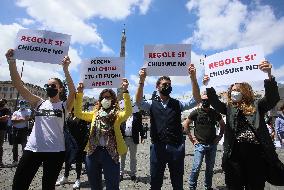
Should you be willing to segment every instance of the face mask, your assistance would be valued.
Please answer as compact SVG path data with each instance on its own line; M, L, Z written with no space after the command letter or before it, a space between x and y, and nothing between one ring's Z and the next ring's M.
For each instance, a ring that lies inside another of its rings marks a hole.
M51 98L55 97L57 95L58 91L59 90L54 88L48 87L46 88L47 94L47 96Z
M202 99L202 107L205 108L209 108L210 107L210 103L209 103L208 99Z
M105 98L101 101L101 104L104 109L108 109L111 105L111 100L109 100Z
M236 91L232 91L231 94L231 100L234 102L238 102L242 99L242 95L241 92Z
M172 89L173 88L169 85L165 85L165 87L164 85L160 91L161 94L165 96L167 96L171 93Z

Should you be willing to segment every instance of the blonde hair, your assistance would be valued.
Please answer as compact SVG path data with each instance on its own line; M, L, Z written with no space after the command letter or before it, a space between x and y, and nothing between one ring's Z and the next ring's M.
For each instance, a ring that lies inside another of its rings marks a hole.
M237 107L242 110L245 115L250 115L256 112L256 109L254 103L255 98L254 93L251 86L248 83L244 82L242 83L236 83L231 85L228 90L228 105L232 105ZM238 85L241 93L242 94L242 98L241 101L237 102L233 102L231 98L232 87L236 85Z

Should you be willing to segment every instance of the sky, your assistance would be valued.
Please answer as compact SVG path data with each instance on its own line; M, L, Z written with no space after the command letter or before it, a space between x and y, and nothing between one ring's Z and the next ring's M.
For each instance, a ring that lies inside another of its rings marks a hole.
M10 48L14 48L16 34L20 28L47 30L72 35L69 53L72 62L69 69L76 87L80 77L80 64L83 60L99 56L108 57L119 56L120 48L121 33L125 26L127 36L125 65L126 77L130 81L129 92L134 97L138 82L138 73L143 64L143 53L144 45L151 44L180 44L185 43L192 45L191 62L196 65L199 84L201 85L204 69L200 62L201 58L223 51L261 44L264 50L265 58L273 64L272 73L280 84L284 82L284 0L264 0L241 1L235 0L102 0L43 0L1 0L0 13L0 81L10 79L5 53ZM64 78L61 66L26 61L23 74L23 81L42 86L52 77ZM191 96L190 80L188 76L182 77L172 77L173 97ZM145 94L148 98L154 90L157 77L148 76L145 83ZM102 89L85 90L85 95L97 97ZM263 90L263 81L252 83L254 90ZM18 60L17 65L20 72L23 61ZM217 91L226 90L226 86L217 87Z

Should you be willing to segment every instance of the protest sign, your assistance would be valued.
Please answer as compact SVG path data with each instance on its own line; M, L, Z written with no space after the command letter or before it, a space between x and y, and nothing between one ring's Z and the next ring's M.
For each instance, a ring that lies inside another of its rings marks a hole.
M40 30L20 29L16 37L15 58L21 60L40 62L48 63L57 64L61 63L63 59L68 53L70 42L71 37L70 35L52 32L50 31Z
M165 45L145 45L144 48L144 63L143 67L146 68L148 77L149 76L163 76L161 75L170 76L187 76L188 74L188 67L191 61L191 45L189 44L175 44L169 45L163 44Z
M85 60L81 65L81 81L83 82L85 89L100 88L117 88L121 86L121 81L125 76L125 71L124 69L125 61L124 57L96 57L96 58Z
M205 71L205 75L209 75L210 79L207 86L213 86L228 85L234 83L248 82L253 81L263 80L268 76L264 72L260 70L258 66L263 59L264 61L264 55L263 50L261 46L253 46L249 47L231 50L215 54L211 56L206 57L204 61Z

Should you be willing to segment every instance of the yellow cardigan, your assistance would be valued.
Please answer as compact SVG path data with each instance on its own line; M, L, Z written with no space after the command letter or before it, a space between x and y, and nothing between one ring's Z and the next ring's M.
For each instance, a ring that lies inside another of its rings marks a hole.
M127 120L127 119L132 113L132 107L130 97L128 93L123 93L123 98L125 103L125 107L124 111L119 111L116 119L114 123L114 130L116 139L117 147L117 151L119 155L124 155L127 151L127 147L123 138L120 128L121 123ZM74 113L75 117L79 118L86 121L91 122L90 134L93 134L94 127L94 123L97 113L96 111L84 112L82 112L82 107L83 93L77 93L76 96L74 104ZM89 148L89 144L90 136L86 147L87 152Z

